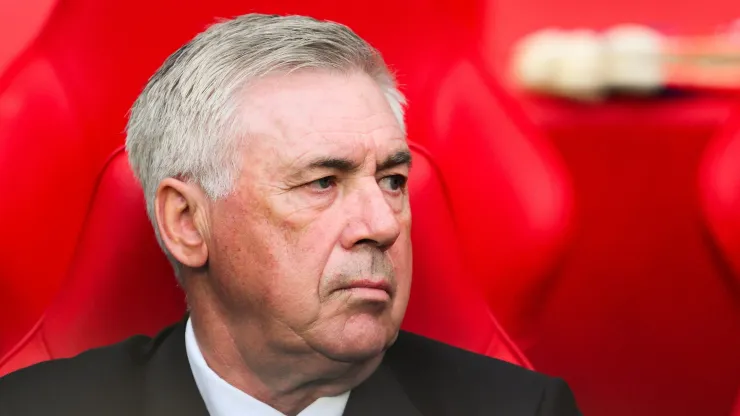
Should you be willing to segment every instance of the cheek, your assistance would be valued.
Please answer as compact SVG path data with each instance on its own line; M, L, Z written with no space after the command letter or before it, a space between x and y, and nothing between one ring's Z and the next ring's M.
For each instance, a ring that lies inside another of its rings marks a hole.
M303 314L307 317L317 314L320 301L320 289L336 244L336 233L330 228L317 222L309 226L298 229L290 226L281 227L280 237L273 240L271 245L266 248L270 251L270 256L276 262L272 271L273 281L270 287L270 297L275 307L285 309L286 313L297 314Z
M274 252L274 255L282 258L286 264L291 264L293 273L301 274L308 273L321 275L332 252L338 240L338 234L336 221L325 221L326 218L332 219L332 215L323 215L327 218L315 217L310 222L285 220L281 221L278 227L281 237L282 247Z
M392 258L396 280L396 294L391 311L391 318L396 324L400 325L405 315L410 297L412 281L412 272L413 266L412 247L409 235L407 232L398 237L393 247L389 250L389 254Z
M209 251L209 263L213 277L220 282L216 287L233 292L228 295L235 302L241 304L246 303L258 308L265 300L260 295L275 291L275 271L279 270L281 259L274 256L271 249L278 241L273 234L263 227L253 218L247 215L228 215L223 211L218 220L212 227L212 247Z
M399 285L406 286L410 285L412 273L412 265L413 261L412 252L412 246L409 234L404 232L396 241L389 251L391 257L393 262L395 275Z
M410 290L412 276L413 254L411 236L411 216L407 214L402 216L399 221L401 225L401 233L395 243L390 249L390 254L394 265L396 278L400 290Z
M223 225L215 251L218 256L213 264L215 273L219 283L217 287L224 301L242 312L288 323L292 326L312 319L319 313L317 287L323 272L323 263L321 259L326 257L319 248L308 244L295 244L291 241L296 236L289 236L264 223L257 225L249 220L227 227Z

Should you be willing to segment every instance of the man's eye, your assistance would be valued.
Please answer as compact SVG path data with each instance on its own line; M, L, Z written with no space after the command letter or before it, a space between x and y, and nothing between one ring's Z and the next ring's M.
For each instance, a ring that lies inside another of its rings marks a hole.
M309 186L317 190L325 190L329 189L335 185L336 181L334 177L325 177L314 181L309 184Z
M402 190L406 187L407 179L404 175L391 175L381 179L380 183L383 188L394 192Z

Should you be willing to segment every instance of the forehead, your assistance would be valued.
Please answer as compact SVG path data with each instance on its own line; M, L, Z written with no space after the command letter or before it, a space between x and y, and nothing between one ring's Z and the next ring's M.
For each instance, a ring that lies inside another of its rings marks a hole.
M347 74L307 70L286 74L270 75L249 86L245 91L241 115L250 134L270 138L266 140L255 140L261 144L280 148L285 151L297 151L323 145L334 145L371 144L375 147L396 146L406 140L400 125L380 87L368 75L358 72Z

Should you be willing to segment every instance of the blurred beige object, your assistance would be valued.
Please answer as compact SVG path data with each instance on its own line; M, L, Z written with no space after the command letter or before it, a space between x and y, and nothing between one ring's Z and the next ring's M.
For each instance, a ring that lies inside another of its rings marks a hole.
M600 35L593 31L587 30L578 30L567 33L564 39L563 48L557 63L554 67L555 73L553 80L554 90L561 95L572 98L590 100L599 98L603 95L605 87L604 58L604 52L603 43Z
M555 69L565 52L565 32L558 29L545 29L533 33L520 40L515 47L512 60L513 68L513 76L518 84L530 90L542 92L553 92Z
M512 73L515 81L519 86L528 90L580 100L592 100L601 97L604 87L603 49L599 35L592 31L583 30L569 31L549 28L535 32L524 38L516 45L512 59Z
M613 27L604 33L605 71L605 81L610 87L629 92L650 94L660 89L666 84L665 56L666 40L662 34L654 30L644 26L632 24L626 24Z
M665 65L665 83L666 87L688 90L716 90L740 92L740 42L736 33L729 32L719 34L684 36L676 36L668 38L663 52Z
M646 26L635 24L623 24L615 26L601 34L590 30L577 30L543 29L523 38L515 47L511 62L512 76L519 87L527 90L579 100L599 100L612 90L638 95L652 95L666 88L697 91L718 90L740 92L740 22L736 21L721 33L685 36L667 36Z

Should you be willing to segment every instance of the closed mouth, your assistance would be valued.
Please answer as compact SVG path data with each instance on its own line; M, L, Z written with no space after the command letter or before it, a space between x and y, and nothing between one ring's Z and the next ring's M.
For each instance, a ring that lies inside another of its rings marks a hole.
M365 289L371 289L380 290L384 291L390 295L392 295L392 288L390 284L385 280L377 280L362 279L353 281L346 285L339 288L338 290Z

